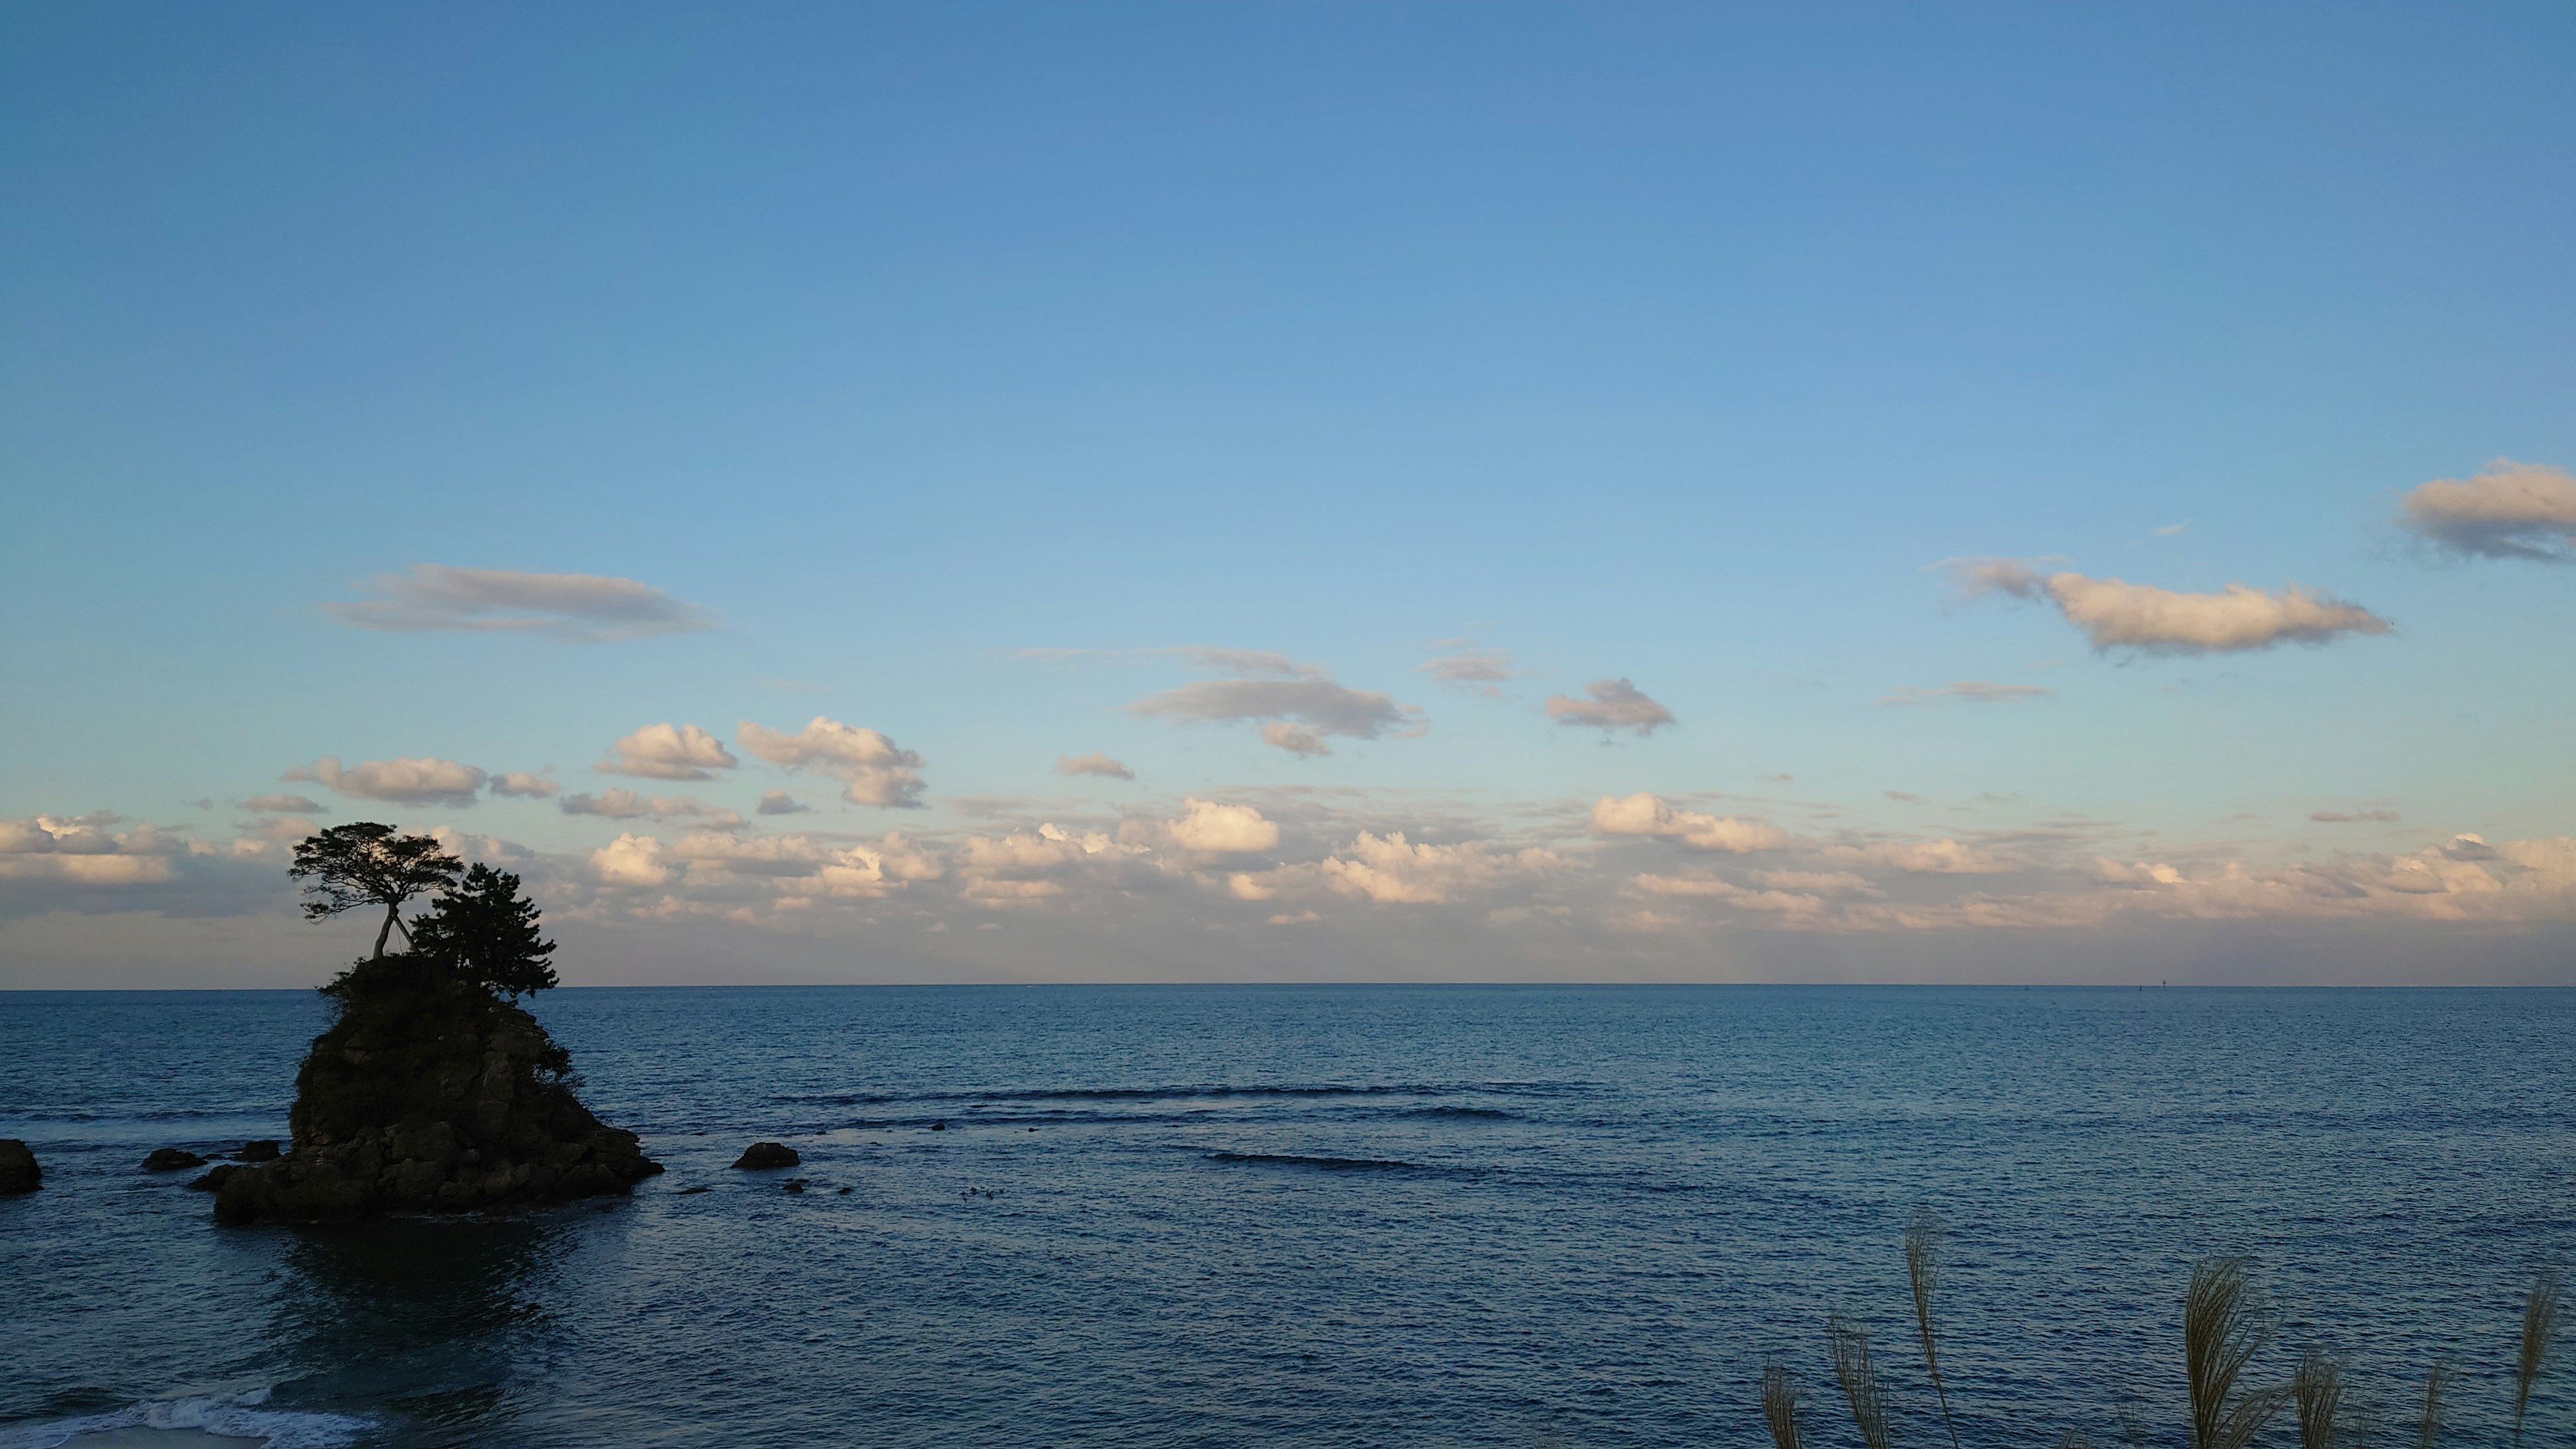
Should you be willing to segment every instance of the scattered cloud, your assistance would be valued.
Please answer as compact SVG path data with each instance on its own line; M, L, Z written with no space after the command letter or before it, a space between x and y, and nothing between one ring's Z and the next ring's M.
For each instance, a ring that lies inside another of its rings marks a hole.
M1587 698L1579 701L1561 694L1548 696L1542 708L1562 726L1600 728L1606 733L1626 729L1645 737L1660 727L1677 723L1667 708L1636 688L1628 678L1596 680L1585 686Z
M737 741L758 758L791 770L809 768L844 783L844 798L855 804L904 809L925 808L920 797L927 786L916 771L925 764L919 753L897 747L889 737L871 728L855 727L818 715L794 735L742 720L737 731Z
M2056 690L2046 686L2000 683L1978 680L1965 680L1939 686L1898 688L1876 701L1880 706L1923 706L1949 702L1988 703L2044 698L2053 695Z
M1591 808L1591 827L1596 833L1614 836L1641 836L1676 839L1693 849L1737 853L1777 849L1791 841L1786 831L1767 822L1679 809L1649 792L1640 792L1627 797L1601 796Z
M805 813L811 813L811 807L797 802L785 790L771 789L762 793L755 812L762 816L780 816Z
M2153 536L2161 538L2168 538L2181 535L2188 529L2188 521L2156 527L2151 530Z
M560 787L556 781L529 772L505 772L494 777L490 783L490 791L493 795L526 798L542 798L553 795Z
M1851 896L1876 897L1885 893L1861 875L1846 871L1783 870L1754 871L1751 877L1755 883L1770 889L1808 893L1823 896Z
M1103 751L1080 756L1058 755L1055 772L1067 776L1094 776L1132 782L1136 777L1134 771L1122 762Z
M1533 847L1516 850L1473 839L1452 845L1411 842L1401 830L1381 834L1359 831L1351 844L1318 861L1296 863L1261 872L1239 872L1227 879L1228 893L1247 902L1320 891L1379 904L1418 906L1437 905L1522 884L1564 869L1566 863L1553 852Z
M543 633L578 642L598 642L712 628L707 612L636 580L599 575L534 573L422 563L405 573L378 576L365 585L377 598L326 603L323 607L338 621L355 627L400 632L446 631Z
M1886 841L1830 847L1819 853L1821 859L1832 862L1884 867L1903 872L1923 874L1987 874L2013 870L2015 863L1991 852L1949 837L1927 842Z
M1182 815L1172 820L1130 820L1121 827L1120 838L1130 843L1151 845L1192 854L1219 855L1265 852L1275 849L1281 838L1280 827L1253 806L1186 797Z
M1311 755L1328 753L1323 736L1364 739L1419 734L1426 726L1421 708L1398 703L1385 693L1346 687L1321 666L1296 662L1274 652L1193 647L1173 650L1201 668L1225 670L1237 677L1196 681L1138 699L1126 707L1131 713L1185 724L1264 721L1276 727L1262 730L1263 741L1293 753Z
M2419 485L2404 497L2400 519L2403 526L2448 549L2465 555L2561 562L2576 561L2576 476L2561 468L2497 459L2469 480L2438 479Z
M110 812L78 817L38 816L0 822L0 882L47 882L81 888L107 888L157 884L173 879L173 857L185 853L185 841L147 825L121 832L111 829L119 820Z
M471 805L488 777L481 769L451 761L427 757L367 761L346 769L337 757L325 756L313 763L288 770L280 779L287 781L313 781L348 797L404 804L434 804L461 808Z
M584 793L568 796L559 802L559 809L566 815L603 817L612 819L703 820L738 826L742 818L733 810L708 804L693 797L644 796L625 788L611 788L597 795Z
M2401 817L2397 811L2386 809L2369 809L2352 812L2320 810L2311 813L2308 818L2313 822L2324 823L2352 823L2397 822Z
M1295 755L1312 757L1331 754L1330 747L1312 730L1284 721L1273 721L1262 725L1259 737L1266 743Z
M1451 653L1434 657L1415 667L1416 671L1437 682L1465 688L1490 697L1500 697L1500 685L1520 676L1509 649L1465 647Z
M2391 623L2366 608L2291 585L2276 593L2233 582L2217 593L2187 593L2066 571L2042 574L2030 560L1975 559L1947 561L1961 594L1973 598L1997 592L2049 603L2086 634L2096 651L2126 648L2152 654L2206 654L2264 649L2288 642L2321 644L2342 633L2386 634Z
M261 794L240 802L240 808L253 812L309 814L319 813L324 808L317 802L298 794Z
M705 780L715 778L713 771L738 767L739 761L713 734L694 724L675 725L667 722L645 726L612 743L611 756L594 767L600 772L649 778L677 780Z

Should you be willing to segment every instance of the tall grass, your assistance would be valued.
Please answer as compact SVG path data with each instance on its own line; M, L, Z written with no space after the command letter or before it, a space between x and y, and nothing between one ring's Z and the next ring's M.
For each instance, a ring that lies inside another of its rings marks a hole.
M2182 1365L2189 1397L2189 1449L2249 1449L2285 1407L2294 1409L2300 1449L2370 1449L2376 1415L2369 1400L2354 1393L2343 1362L2317 1346L2303 1351L2288 1382L2262 1385L2249 1378L2255 1361L2274 1337L2273 1324L2240 1256L2215 1256L2195 1263L2182 1303ZM1876 1370L1868 1330L1836 1313L1826 1321L1831 1366L1864 1449L1892 1449L1888 1396ZM1940 1364L1937 1307L1941 1270L1938 1221L1920 1213L1905 1233L1905 1262L1926 1375L1935 1392L1953 1449L1959 1445ZM2513 1383L2513 1444L2519 1449L2533 1389L2546 1367L2561 1314L2561 1277L2553 1267L2538 1274L2525 1300ZM1804 1449L1799 1393L1787 1366L1773 1362L1763 1373L1761 1403L1774 1449ZM2427 1373L2416 1421L2416 1449L2437 1449L2442 1436L2445 1395L2455 1376L2451 1363L2436 1359ZM2092 1449L2095 1440L2083 1429L2068 1429L2057 1441L2058 1449ZM2147 1449L2139 1427L2124 1407L2118 1415L2131 1449Z
M1905 1233L1904 1252L1922 1354L1953 1449L1958 1449L1958 1439L1947 1401L1946 1391L1939 1365L1934 1301L1940 1274L1938 1222L1927 1209L1918 1212Z
M2514 1420L2514 1444L2521 1443L2523 1422L2531 1389L2542 1371L2559 1312L2559 1283L2555 1267L2541 1270L2526 1300L2515 1383Z
M1828 1320L1828 1337L1834 1371L1866 1449L1891 1449L1885 1401L1877 1381L1866 1330L1847 1323L1837 1316Z
M2241 1388L2239 1382L2249 1362L2270 1339L2270 1330L2247 1282L2245 1260L2238 1257L2212 1257L2196 1263L2185 1298L2183 1328L2185 1367L2191 1407L2191 1449L2243 1449L2280 1408L2286 1393L2284 1386Z
M2338 1363L2319 1348L2310 1347L2303 1356L2291 1384L2302 1449L2334 1449L2342 1439L2344 1385Z
M1803 1449L1797 1392L1794 1380L1783 1365L1774 1364L1766 1368L1762 1386L1761 1399L1765 1420L1776 1449Z
M2441 1431L2441 1402L2443 1390L2451 1376L2451 1368L2438 1359L2428 1370L2424 1397L2418 1421L2418 1449L2435 1449L2439 1442Z

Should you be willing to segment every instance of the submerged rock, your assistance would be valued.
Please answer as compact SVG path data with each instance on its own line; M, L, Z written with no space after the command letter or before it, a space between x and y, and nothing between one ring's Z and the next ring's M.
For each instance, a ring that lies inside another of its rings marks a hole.
M191 1190L219 1192L225 1180L243 1169L235 1164L219 1164L187 1184Z
M398 955L362 964L333 987L340 1018L314 1042L298 1076L290 1149L275 1160L237 1165L216 1180L216 1217L222 1222L341 1220L392 1211L456 1211L620 1193L662 1168L641 1153L635 1134L601 1124L576 1098L567 1055L525 1010Z
M202 1166L206 1159L195 1153L180 1148L165 1147L153 1150L143 1162L143 1170L149 1172L163 1172L180 1170Z
M41 1168L36 1158L24 1141L17 1139L0 1139L0 1195L20 1194L35 1190L41 1183Z
M800 1155L793 1149L777 1142L756 1142L745 1150L733 1165L735 1169L766 1170L796 1166L802 1161Z

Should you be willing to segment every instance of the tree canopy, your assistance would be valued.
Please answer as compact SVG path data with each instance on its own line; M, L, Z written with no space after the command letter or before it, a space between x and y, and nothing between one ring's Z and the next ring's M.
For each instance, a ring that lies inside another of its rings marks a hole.
M414 953L465 981L506 997L527 994L559 984L548 958L557 947L541 935L538 906L520 894L520 876L477 864L435 901L430 911L415 921L409 934Z
M315 921L357 909L382 906L386 913L375 943L373 958L383 958L389 933L401 928L408 943L412 933L401 925L400 910L406 902L429 891L451 887L464 863L428 836L399 834L393 826L371 822L360 822L326 828L298 844L289 874L305 881L304 916Z

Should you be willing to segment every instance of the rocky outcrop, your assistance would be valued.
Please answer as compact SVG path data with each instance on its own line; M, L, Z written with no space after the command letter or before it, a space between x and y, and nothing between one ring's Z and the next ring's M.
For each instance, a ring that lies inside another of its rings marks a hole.
M33 1153L21 1139L0 1139L0 1195L12 1195L34 1191L41 1184L41 1168Z
M247 1163L274 1161L282 1155L280 1143L273 1139L256 1139L245 1142L235 1156L236 1161Z
M754 1170L770 1170L798 1165L801 1161L800 1155L793 1149L777 1142L756 1142L746 1149L732 1166L737 1169Z
M204 1165L206 1158L181 1148L163 1147L150 1152L143 1164L143 1170L149 1172L164 1172L194 1168Z
M394 1211L458 1211L620 1193L662 1168L643 1155L634 1134L602 1124L575 1097L567 1056L527 1013L475 986L443 978L398 956L362 965L334 987L341 1018L315 1042L299 1074L289 1150L273 1161L247 1161L199 1180L217 1193L216 1216L223 1222L340 1220Z

